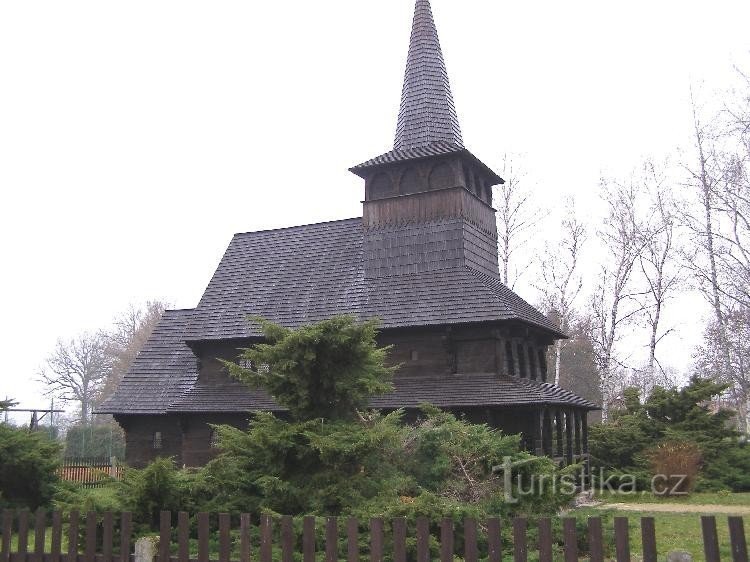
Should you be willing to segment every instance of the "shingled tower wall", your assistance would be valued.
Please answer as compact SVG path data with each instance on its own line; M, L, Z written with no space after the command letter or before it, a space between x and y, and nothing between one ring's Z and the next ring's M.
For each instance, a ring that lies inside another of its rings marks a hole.
M371 278L466 267L493 276L498 275L497 234L491 187L503 180L465 149L436 28L428 0L417 0L414 16L393 150L351 169L365 179L365 197L363 210L365 275Z

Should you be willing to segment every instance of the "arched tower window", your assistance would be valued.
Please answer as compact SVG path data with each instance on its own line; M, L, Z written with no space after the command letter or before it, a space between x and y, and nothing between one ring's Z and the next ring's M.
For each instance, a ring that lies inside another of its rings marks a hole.
M443 162L434 166L429 175L429 186L431 190L453 187L455 184L455 180L453 170L449 164Z
M420 178L418 172L415 168L409 168L403 172L401 177L399 189L399 194L409 194L421 191L420 186Z
M378 173L372 178L370 186L370 198L375 199L387 197L393 194L393 183L388 175L384 173Z

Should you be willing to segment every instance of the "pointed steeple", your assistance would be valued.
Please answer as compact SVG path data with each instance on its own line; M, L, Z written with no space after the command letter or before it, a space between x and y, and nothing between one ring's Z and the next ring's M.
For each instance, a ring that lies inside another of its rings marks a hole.
M462 136L451 92L449 81L429 0L416 0L415 10L408 54L394 146L396 150L424 147L436 142L444 142L463 147Z

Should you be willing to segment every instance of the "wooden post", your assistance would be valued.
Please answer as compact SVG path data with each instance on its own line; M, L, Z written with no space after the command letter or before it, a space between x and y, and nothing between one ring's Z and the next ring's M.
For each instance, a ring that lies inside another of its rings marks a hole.
M359 523L356 517L349 517L347 521L347 562L359 562L359 545L358 541L359 529Z
M0 562L8 562L10 559L10 553L11 537L13 530L13 511L4 508L2 519L2 541L0 544Z
M34 562L44 562L45 537L46 531L46 512L43 508L39 508L36 513L35 520L35 529Z
M303 562L315 562L315 553L316 549L315 540L315 518L311 516L306 516L303 520ZM269 557L269 562L272 559ZM269 554L270 552L270 546L269 548Z
M197 514L198 534L198 562L209 562L209 520L208 513L202 512Z
M571 410L565 410L565 450L566 464L569 465L573 463L573 416Z
M52 529L50 562L60 562L62 550L62 513L59 511L54 511L52 515ZM2 560L2 556L0 556L0 560Z
M102 554L103 562L113 562L113 546L114 524L113 514L110 510L104 513L103 520L103 531Z
M159 548L159 562L170 562L171 522L171 511L160 511L160 525Z
M69 515L68 545L67 562L77 562L78 556L78 537L79 515L79 511L71 511Z
M190 562L189 543L189 513L182 511L178 513L178 562ZM247 562L246 559L240 562Z
M121 525L120 534L121 538L120 543L120 562L130 562L130 551L132 527L132 514L129 512L123 512L121 515Z
M406 520L402 517L398 517L393 520L393 531L394 553L394 562L406 562Z
M556 441L556 456L560 457L564 457L564 440L563 436L564 422L563 414L558 407L554 412L555 419Z
M531 437L532 439L532 450L537 456L541 456L544 454L543 447L543 415L541 407L533 409L531 413L532 433Z
M96 555L97 533L97 516L96 512L90 511L86 513L86 530L85 545L84 558L86 562L95 562Z
M229 562L230 558L231 543L230 534L230 515L227 513L219 513L219 562ZM164 562L170 562L168 560Z
M272 562L272 538L273 536L272 519L270 515L265 514L261 516L260 537L260 562ZM314 560L314 517L306 517L304 521L304 530L303 540L305 540L305 562L309 562L307 546L308 535L311 534L308 528L309 524L308 519L312 519L312 554Z

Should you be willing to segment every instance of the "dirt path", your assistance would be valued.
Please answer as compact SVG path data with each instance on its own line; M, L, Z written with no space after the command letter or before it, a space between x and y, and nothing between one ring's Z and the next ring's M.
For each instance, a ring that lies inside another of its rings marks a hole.
M693 504L671 503L611 503L599 505L599 509L610 509L626 511L644 511L670 513L692 513L717 514L750 515L750 506L734 505L723 505L709 504L705 505Z

